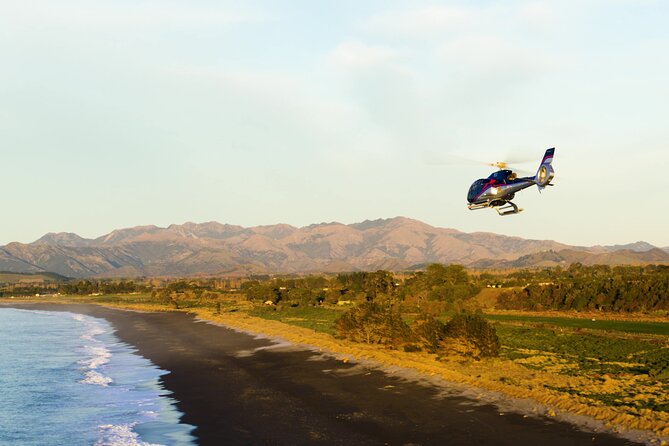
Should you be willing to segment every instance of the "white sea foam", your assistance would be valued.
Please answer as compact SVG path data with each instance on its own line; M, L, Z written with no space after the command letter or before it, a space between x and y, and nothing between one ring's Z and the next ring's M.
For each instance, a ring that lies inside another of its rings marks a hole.
M99 369L110 362L112 355L111 351L106 347L104 343L96 338L96 337L108 332L103 325L94 319L80 314L74 314L72 317L76 320L85 324L86 332L79 337L86 342L82 347L82 352L87 356L78 362L82 366L84 377L80 382L84 384L107 386L113 382L113 379L103 374Z
M94 446L163 446L155 443L149 443L142 441L137 433L132 430L137 423L130 423L132 424L110 425L105 425L99 426L100 437L94 444Z
M29 444L44 444L43 438L49 436L49 444L82 444L110 446L153 446L160 444L195 445L195 440L190 433L194 427L179 423L180 414L158 380L159 376L166 373L136 353L136 349L120 341L108 321L86 315L58 312L6 309L0 307L0 339L12 339L12 343L0 343L0 360L12 365L0 374L5 397L0 399L0 414L16 412L16 419L29 421L10 426ZM30 400L36 380L57 404L59 410L52 410L50 405L37 408L16 406L15 401ZM7 438L0 427L0 445L7 444ZM49 370L44 374L44 363L49 364ZM45 336L49 336L49 342L42 341Z
M84 347L84 351L89 357L78 362L87 368L92 369L97 369L109 362L112 355L110 351L103 345L88 345Z
M82 339L90 341L95 339L96 336L100 335L105 333L106 331L100 326L89 325L89 331L80 337L82 338Z
M91 341L95 340L95 337L105 333L109 330L105 329L101 323L94 319L80 314L72 314L74 319L85 324L87 331L80 337L87 341Z
M86 384L97 385L106 387L114 381L109 377L92 370L85 373L85 378L79 382Z

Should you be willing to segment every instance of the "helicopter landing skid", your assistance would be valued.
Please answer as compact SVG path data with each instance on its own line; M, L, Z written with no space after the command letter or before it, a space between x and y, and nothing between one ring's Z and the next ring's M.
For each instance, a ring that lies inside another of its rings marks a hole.
M467 205L470 210L475 210L489 208L490 206L490 204L486 202L485 203L471 204Z
M509 201L504 204L505 205L500 206L496 206L494 207L500 216L503 216L517 214L523 211L523 209L519 208L513 203Z

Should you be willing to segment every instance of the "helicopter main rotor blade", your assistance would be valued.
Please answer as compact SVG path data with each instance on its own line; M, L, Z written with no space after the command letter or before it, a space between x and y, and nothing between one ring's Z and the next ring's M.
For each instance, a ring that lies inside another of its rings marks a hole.
M503 161L511 165L524 164L533 163L531 164L537 163L537 155L536 150L532 150L525 148L516 147L506 152L506 154L503 159Z
M423 158L424 162L430 165L461 165L465 164L470 165L486 165L487 163L475 160L451 153L439 153L432 151L423 151Z
M512 168L513 172L520 174L524 176L533 176L537 173L535 172L531 172L527 170L521 169Z
M476 160L461 156L450 152L446 153L439 153L431 151L423 151L423 158L424 162L430 165L445 166L468 165L483 165L497 168L498 169L508 169L522 175L534 175L534 172L516 168L510 164L518 164L518 161L502 161L493 163Z
M440 166L476 165L493 167L500 170L511 170L519 176L532 178L536 175L536 171L531 167L523 169L515 167L519 164L535 166L538 161L534 153L530 154L530 151L521 149L514 149L512 156L506 156L503 161L492 163L469 158L452 152L437 152L429 150L424 150L422 154L423 162L429 165Z
M536 157L532 158L532 159L517 157L508 157L504 159L504 162L511 165L518 164L523 164L536 163L538 162Z

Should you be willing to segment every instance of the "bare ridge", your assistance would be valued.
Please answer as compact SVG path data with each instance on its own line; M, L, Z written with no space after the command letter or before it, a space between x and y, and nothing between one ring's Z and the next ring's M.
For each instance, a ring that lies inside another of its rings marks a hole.
M508 268L553 266L579 262L586 264L632 264L669 262L669 252L644 242L610 246L575 247L548 240L532 240L489 233L466 233L454 229L434 227L424 222L404 217L370 220L348 225L336 222L322 223L299 228L285 224L246 227L215 222L174 224L164 228L152 225L118 229L94 239L86 239L72 233L49 233L31 244L11 243L0 248L0 271L23 272L47 271L70 277L123 277L146 276L234 275L266 273L303 273L385 269L394 271L412 269L428 263L457 263L479 268Z

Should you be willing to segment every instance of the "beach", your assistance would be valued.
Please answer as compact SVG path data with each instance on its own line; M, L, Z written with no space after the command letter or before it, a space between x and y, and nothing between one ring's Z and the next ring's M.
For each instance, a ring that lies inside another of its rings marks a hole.
M49 304L17 304L10 305L19 308L74 312L106 319L116 330L116 337L138 349L138 353L169 373L161 377L163 386L177 402L177 407L183 414L182 422L196 426L193 433L201 445L296 444L316 444L463 445L478 444L511 445L586 445L596 444L619 445L636 443L609 433L589 431L553 418L504 409L476 399L456 386L450 391L365 363L339 360L332 356L299 346L257 336L197 320L194 316L182 312L154 313L120 310L91 305Z

